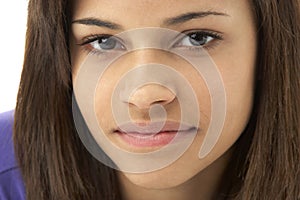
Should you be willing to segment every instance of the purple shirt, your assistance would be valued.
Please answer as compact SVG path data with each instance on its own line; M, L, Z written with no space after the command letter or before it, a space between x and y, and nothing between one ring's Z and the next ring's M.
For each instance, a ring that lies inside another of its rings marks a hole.
M20 172L17 164L15 159L12 138L13 114L13 111L11 111L0 114L0 200L25 200L25 191L24 186Z

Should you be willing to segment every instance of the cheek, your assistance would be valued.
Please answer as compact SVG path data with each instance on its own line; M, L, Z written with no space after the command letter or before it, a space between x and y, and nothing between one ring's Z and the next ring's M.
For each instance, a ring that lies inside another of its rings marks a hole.
M255 63L255 51L250 48L249 50L244 53L236 53L235 59L226 61L226 65L222 68L222 74L227 95L227 107L228 117L230 117L230 120L238 121L249 117L252 107L253 98L254 92L254 83L255 77L254 79ZM239 52L238 50L235 52Z
M227 99L228 103L227 102L228 109L227 107L228 116L230 120L237 121L244 120L244 119L249 117L250 113L251 113L253 100L254 90L254 81L253 72L251 71L245 70L239 77L235 77L233 82L229 82L226 86L226 90L228 91Z
M95 100L94 98L95 106L95 110L96 114L99 124L104 130L105 132L109 131L109 128L113 125L115 121L112 119L114 119L112 111L111 98L113 94L114 88L116 85L117 81L117 77L120 77L115 73L114 73L109 69L108 69L99 80L95 92Z
M253 105L254 88L255 82L254 84L256 46L250 44L251 41L249 40L249 44L243 44L248 47L247 49L241 44L233 45L231 49L228 49L227 53L214 59L219 68L223 80L226 93L226 118L222 134L219 140L219 144L224 147L230 146L234 143L244 130L249 120L251 113Z

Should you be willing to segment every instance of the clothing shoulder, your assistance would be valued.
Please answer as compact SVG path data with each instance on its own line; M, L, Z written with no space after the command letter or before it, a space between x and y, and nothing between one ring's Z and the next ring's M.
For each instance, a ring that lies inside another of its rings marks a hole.
M0 174L7 170L8 170L17 166L16 163L14 155L13 143L12 138L13 116L14 112L12 111L7 111L9 112L1 113L0 116Z
M25 192L23 183L19 169L15 159L13 144L12 132L13 128L13 119L14 111L8 111L0 114L0 199L3 200L16 199L20 200L25 199Z

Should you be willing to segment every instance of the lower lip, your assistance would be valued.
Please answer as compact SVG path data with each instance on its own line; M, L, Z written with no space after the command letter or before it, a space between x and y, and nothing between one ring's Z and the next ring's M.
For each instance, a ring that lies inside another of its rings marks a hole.
M132 146L139 147L158 147L163 146L168 144L173 140L177 133L177 131L172 131L168 132L160 132L156 134L152 135L145 135L137 133L129 133L117 132L121 139L127 143Z

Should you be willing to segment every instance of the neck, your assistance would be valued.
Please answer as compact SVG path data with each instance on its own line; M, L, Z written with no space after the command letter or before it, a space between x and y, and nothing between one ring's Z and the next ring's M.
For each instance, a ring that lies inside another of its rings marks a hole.
M175 187L164 189L155 189L145 188L134 184L126 178L124 174L120 172L118 174L120 182L121 190L124 200L154 200L152 199L161 200L184 200L188 199L195 200L193 199L201 200L216 199L219 195L221 186L220 185L222 178L224 172L229 160L232 151L227 151L227 152L203 170L201 171L189 180Z

